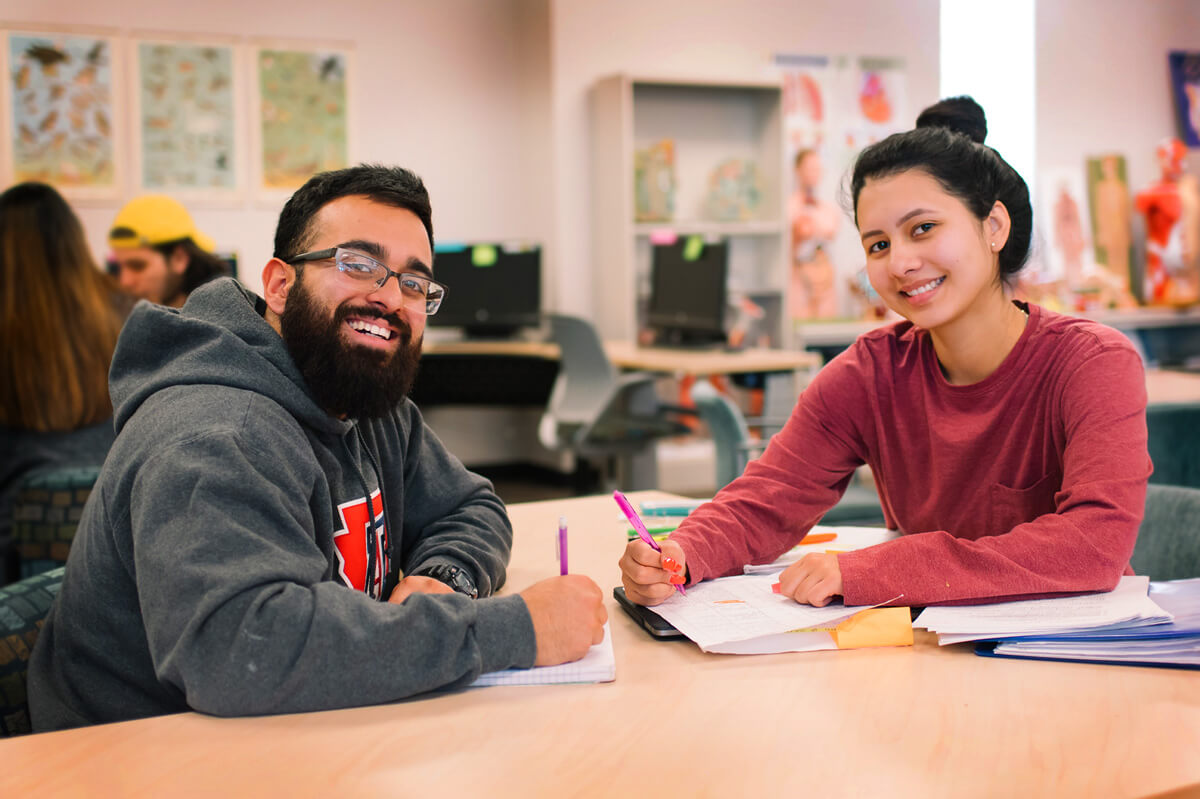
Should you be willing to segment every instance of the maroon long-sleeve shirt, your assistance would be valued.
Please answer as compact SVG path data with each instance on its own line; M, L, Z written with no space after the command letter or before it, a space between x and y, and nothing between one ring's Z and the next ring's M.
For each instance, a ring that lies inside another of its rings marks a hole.
M1111 590L1128 567L1142 513L1151 464L1147 452L1145 377L1139 356L1125 337L1111 328L1030 305L1026 330L1001 366L982 382L967 386L950 385L942 374L928 333L904 321L870 332L822 369L802 394L785 428L772 439L765 453L710 502L693 513L672 536L683 547L691 582L740 572L743 564L769 562L793 546L840 496L857 466L868 463L874 473L888 526L905 534L895 541L838 556L847 605L877 604L903 594L900 605L960 604Z

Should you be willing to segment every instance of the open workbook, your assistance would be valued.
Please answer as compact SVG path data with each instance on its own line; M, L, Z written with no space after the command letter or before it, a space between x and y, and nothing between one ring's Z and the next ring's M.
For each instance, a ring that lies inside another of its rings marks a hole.
M573 683L587 683L610 682L615 680L615 657L608 623L605 623L603 642L592 646L584 657L576 661L555 666L537 667L526 669L511 669L483 674L470 687L508 685L539 685Z
M686 596L677 594L652 609L705 651L726 654L762 654L880 646L912 645L911 615L907 607L883 608L845 607L840 601L821 608L800 604L771 590L783 569L811 551L847 551L877 544L897 536L895 532L879 528L837 527L818 526L811 529L809 537L819 543L798 545L771 564L746 565L745 574L706 581L689 588Z

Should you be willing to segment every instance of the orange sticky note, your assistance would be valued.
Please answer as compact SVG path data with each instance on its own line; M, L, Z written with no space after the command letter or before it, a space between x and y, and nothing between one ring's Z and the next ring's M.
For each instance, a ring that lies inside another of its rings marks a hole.
M806 545L830 542L836 539L837 535L836 533L819 533L817 534L807 534L799 543L799 545Z
M910 608L906 607L883 607L864 610L837 625L832 635L836 644L839 649L891 646L913 646L913 633Z

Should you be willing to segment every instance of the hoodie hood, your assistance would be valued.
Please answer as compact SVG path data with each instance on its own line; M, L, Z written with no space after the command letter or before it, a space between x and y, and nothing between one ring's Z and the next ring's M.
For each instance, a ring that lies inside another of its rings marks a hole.
M208 283L195 290L181 310L140 302L129 317L118 340L110 372L110 392L114 408L114 424L118 433L144 402L161 389L183 385L219 385L252 391L274 400L302 424L326 435L341 436L350 430L353 423L334 418L316 404L280 335L264 320L265 301L228 276Z

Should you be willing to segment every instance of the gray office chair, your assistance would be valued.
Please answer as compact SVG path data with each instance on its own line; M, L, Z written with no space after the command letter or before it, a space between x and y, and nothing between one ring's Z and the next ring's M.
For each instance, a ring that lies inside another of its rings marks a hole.
M609 360L595 329L588 321L572 316L554 314L548 316L552 339L560 349L559 371L539 425L538 436L543 446L553 451L567 451L597 466L606 487L614 487L621 467L618 461L644 450L659 438L687 433L689 428L670 417L657 400L654 390L655 375L641 372L619 372Z
M27 693L27 674L30 655L43 623L57 594L63 578L64 566L13 583L0 589L0 737L20 735L31 732Z
M1130 564L1137 574L1149 576L1153 580L1167 580L1200 577L1200 489L1188 487L1150 484L1147 490L1144 516Z
M1148 450L1154 465L1154 471L1150 479L1152 483L1195 487L1200 489L1200 403L1151 404L1147 408Z
M691 394L698 413L707 425L714 442L716 454L716 489L719 490L741 474L750 460L765 450L766 440L752 440L749 431L749 422L736 405L707 382L698 382L692 387ZM877 493L871 488L852 482L838 503L822 517L821 523L866 526L883 525L885 521ZM777 429L783 425L766 420L753 420L755 424L769 430L773 426Z

